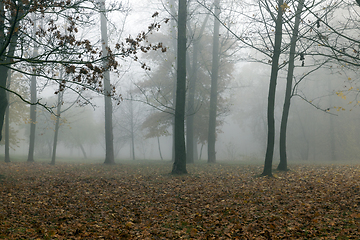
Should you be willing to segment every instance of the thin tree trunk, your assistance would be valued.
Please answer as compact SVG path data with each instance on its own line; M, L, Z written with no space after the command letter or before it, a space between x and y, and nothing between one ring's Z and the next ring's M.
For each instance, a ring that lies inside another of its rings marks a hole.
M32 76L31 79L30 91L31 93L31 103L34 104L30 106L30 117L31 121L30 128L29 146L28 157L27 162L34 162L34 152L35 144L36 124L36 107L37 97L36 80L36 76Z
M37 93L36 84L37 78L36 80L36 75L31 76L30 90L31 100L29 101L33 104L30 107L30 118L31 122L30 127L29 146L28 157L27 162L34 162L34 154L35 142L36 122L36 113ZM33 57L36 57L38 54L38 48L37 43L35 43L33 51ZM35 18L34 23L33 30L33 34L34 38L36 38L37 24Z
M161 149L160 143L159 136L157 136L158 146L159 154L162 161L163 159Z
M200 149L199 160L201 160L203 148L204 144L202 144Z
M197 61L198 45L196 40L195 40L193 48L193 63L191 76L189 82L189 88L187 106L186 128L186 141L187 163L194 163L194 151L193 147L194 131L194 119L195 111L194 107L195 99L196 77L197 67Z
M79 146L83 154L85 160L86 158L87 160L87 155L85 150L82 144L80 143L79 142Z
M332 161L336 161L336 151L335 136L335 131L334 116L330 115L329 116L329 120L330 128L329 126L330 142L330 147L331 159ZM332 91L333 87L332 88L332 83L333 82L329 81L329 91ZM333 106L333 102L331 97L330 96L329 102L329 106Z
M6 81L8 72L8 68L7 68L4 66L0 66L0 108L0 141L2 138L2 130L4 122L4 118L6 113L7 107L8 105L7 92L4 88L6 88Z
M57 113L55 127L55 132L54 136L52 154L51 165L55 165L56 155L57 148L58 136L60 124L60 119L61 109L63 98L63 91L60 91L59 89L58 95L58 99L57 103L58 103L57 109ZM60 90L60 87L59 88Z
M195 161L199 160L198 155L198 147L197 138L194 137L193 143L194 145L193 149L194 147L194 161Z
M295 57L296 45L298 38L298 33L300 21L301 14L304 4L304 0L300 0L297 9L295 18L295 22L293 30L293 34L291 40L289 63L287 76L287 80L285 97L282 116L281 122L280 133L280 162L277 169L283 171L288 171L287 162L286 138L286 136L288 119L290 107L291 99L292 84L293 80L294 65Z
M7 163L11 161L10 158L10 119L10 106L9 104L6 108L5 119L5 162L7 162ZM10 89L11 81L11 71L8 71L7 86L8 89ZM6 98L9 99L9 94L6 90Z
M217 103L218 75L219 65L219 31L220 23L218 19L220 12L220 0L216 0L214 3L215 11L214 26L213 45L212 62L211 85L210 106L209 115L209 119L208 142L208 163L216 163L216 153L215 149L216 135L216 125Z
M10 63L14 54L17 43L18 35L18 30L11 36L5 36L5 23L4 25L5 18L4 3L0 1L0 48L5 50L8 47L8 52L1 54L0 59L0 118L0 142L2 138L2 132L4 121L5 116L8 103L7 91L6 91L8 75L10 74L9 69L6 63ZM18 28L19 25L18 20L23 17L23 11L22 9L23 5L21 0L18 5L18 13L13 15L11 21L15 28ZM5 44L7 37L11 37L11 41L9 42L9 46L7 46Z
M0 142L2 138L2 130L4 122L4 119L8 103L6 91L4 88L6 88L7 84L8 68L4 65L0 64ZM3 48L6 40L5 33L5 22L4 24L5 18L4 3L2 0L0 3L0 47ZM3 55L1 56L0 57L0 62L3 63L7 60L6 59Z
M105 109L105 141L106 149L105 164L113 164L115 163L114 159L113 138L112 115L112 107L111 90L112 92L110 81L110 75L108 69L103 73L104 81L104 87ZM102 55L104 58L107 57L108 53L107 49L108 45L107 27L107 23L105 9L105 0L101 0L100 4L101 16L100 18L101 22L101 27L102 49ZM107 60L104 60L104 67L107 68L108 62Z
M173 164L172 174L187 174L186 165L186 151L185 147L184 124L185 111L186 91L186 32L187 10L187 0L179 0L178 15L178 36L177 59L177 82L176 95L175 118L175 160Z
M133 110L133 103L132 101L133 99L131 94L130 109L130 119L131 123L130 121L131 127L131 143L132 159L135 160L135 156L134 139L134 127Z
M335 131L334 116L331 116L330 114L330 129L329 127L330 135L330 144L331 150L330 148L331 155L331 159L332 161L336 161L337 160L336 153L335 135Z
M267 147L266 151L265 158L264 170L262 174L264 176L272 176L272 166L274 149L275 133L275 121L274 117L275 99L276 88L278 72L279 68L278 67L281 50L282 32L282 10L281 6L283 5L283 0L278 0L278 13L276 22L275 33L275 38L274 53L272 59L272 64L270 81L268 97L267 116L268 133L267 140Z
M172 162L175 162L175 114L174 112L172 119ZM175 26L176 24L175 16L177 15L175 8L175 2L174 0L170 0L169 2L170 8L171 13L173 17L171 19L171 26ZM174 73L173 82L173 105L175 109L176 103L176 88L177 82L175 76L176 76ZM177 40L176 31L171 31L172 38L173 42L173 48L176 49L177 49ZM177 69L177 60L175 63L175 69Z

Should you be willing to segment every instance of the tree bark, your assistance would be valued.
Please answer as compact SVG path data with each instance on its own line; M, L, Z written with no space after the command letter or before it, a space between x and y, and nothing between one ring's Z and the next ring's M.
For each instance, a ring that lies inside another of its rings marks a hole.
M57 109L57 113L55 126L55 130L53 144L52 154L51 165L55 165L56 155L57 148L58 136L60 124L60 119L61 109L63 98L63 91L61 91L59 90L58 94L58 98L57 105L58 103Z
M195 110L194 106L195 102L195 94L197 71L197 63L198 45L196 39L193 45L193 63L191 76L189 82L189 86L187 106L186 128L186 143L187 159L187 163L194 163L194 151L193 147L194 137L194 120Z
M115 163L114 159L113 138L112 114L112 107L111 90L112 92L110 81L110 75L108 69L103 73L104 85L105 111L105 141L106 149L105 164L113 164ZM101 22L101 27L102 49L102 57L104 57L104 67L107 68L108 62L105 58L108 56L108 49L107 51L108 44L107 27L107 23L105 9L105 0L101 0L100 4L101 16L100 18Z
M33 104L30 107L30 118L31 122L30 127L29 146L28 157L27 162L34 162L34 154L35 142L36 122L36 109L37 97L36 80L36 75L31 76L30 89L30 95L31 100L29 101ZM36 57L38 54L38 47L36 42L34 45L33 53L33 57ZM37 24L35 19L33 28L33 34L34 38L36 38ZM35 73L35 69L33 69L34 74Z
M175 117L175 159L172 170L172 174L187 174L186 165L186 151L185 147L184 124L185 111L186 91L186 32L187 10L187 0L179 0L178 13L178 31L177 64L177 81L176 94Z
M172 162L175 162L175 114L174 112L172 119ZM171 15L172 15L170 26L174 26L176 25L176 21L175 16L177 15L176 10L176 5L174 0L170 0L169 2ZM176 103L176 91L177 79L175 78L175 74L173 74L174 77L172 78L173 80L173 105L175 109ZM176 31L174 30L170 32L172 37L173 47L175 49L177 49L177 40ZM177 60L175 63L175 69L177 69Z
M2 130L4 122L4 119L8 104L7 92L4 88L8 87L7 86L8 68L4 65L0 65L0 142L2 138ZM0 49L6 49L5 42L6 39L5 34L5 22L4 24L5 19L4 4L3 2L0 2ZM5 54L0 56L0 62L5 64L6 60Z
M11 161L10 158L10 105L7 105L5 115L5 162L7 162L7 163ZM7 86L8 90L10 88L11 80L11 73L12 72L8 71ZM6 90L6 99L9 99L9 94Z
M34 162L34 152L35 144L36 124L36 107L37 97L36 80L36 76L32 76L31 79L30 91L31 95L31 103L34 104L30 106L30 118L31 122L30 127L29 146L28 157L27 162Z
M3 88L6 88L6 81L8 68L7 68L4 66L0 66L0 107L0 141L2 138L2 130L4 122L4 119L6 111L8 104L7 96L6 92L8 92Z
M0 65L0 142L2 138L2 132L4 121L6 110L8 106L8 100L6 88L7 86L7 81L9 73L9 69L6 65L12 60L12 56L14 56L15 49L17 45L18 31L17 31L11 36L5 36L5 17L4 4L2 1L0 4L0 49L5 51L0 56L0 63L4 63ZM22 18L24 13L22 8L23 6L21 0L18 4L19 8L17 13L12 16L11 22L14 26L14 28L18 28L19 25L18 20ZM11 38L11 41L6 44L6 37ZM6 53L7 46L9 51Z
M134 125L133 108L133 101L132 103L133 99L132 95L131 93L130 109L130 121L131 127L130 125L131 129L131 150L132 160L135 160L136 159L135 156L134 138Z
M272 176L272 167L274 147L275 135L275 121L274 117L275 99L276 88L278 72L279 68L278 67L281 50L282 32L282 10L281 6L283 5L283 0L278 0L278 12L276 21L275 34L275 38L274 53L272 59L272 64L270 80L268 97L267 116L268 133L267 140L267 147L265 156L265 160L264 169L262 175L265 176Z
M163 159L161 150L160 139L159 141L159 136L157 136L158 146L159 154L162 161Z
M292 84L293 80L294 66L295 57L296 45L298 39L298 35L300 20L301 15L304 4L304 0L300 0L297 9L295 18L295 22L292 35L291 42L290 50L289 63L287 75L287 80L285 97L282 116L280 130L280 162L277 169L281 171L288 171L287 162L286 138L288 118L289 114L291 99Z
M217 103L218 75L219 65L219 31L220 23L218 19L220 12L220 0L216 0L214 3L215 12L214 25L213 48L212 66L211 81L211 87L209 117L208 143L208 163L216 163L216 153L215 149L216 135L216 125Z
M85 150L82 144L80 143L78 143L84 157L84 159L87 159L87 155Z

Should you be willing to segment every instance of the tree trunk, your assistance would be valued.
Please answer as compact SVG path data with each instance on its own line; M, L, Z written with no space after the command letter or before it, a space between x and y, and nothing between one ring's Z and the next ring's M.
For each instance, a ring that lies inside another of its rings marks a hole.
M8 47L8 53L5 52L0 55L0 142L2 138L2 132L4 121L5 116L8 105L8 98L6 89L9 72L9 68L7 67L7 63L10 63L11 59L14 54L17 43L18 31L17 31L11 36L5 36L5 17L4 4L2 0L0 3L0 48L5 50ZM22 2L19 2L19 10L20 14L14 14L11 20L12 24L15 24L14 28L18 28L18 19L23 17L22 8ZM11 40L8 44L10 45L6 47L6 43L7 37L11 37Z
M175 114L174 112L172 119L172 162L175 162ZM175 17L177 14L175 8L175 2L174 0L170 0L169 2L171 15L172 15L170 26L174 26L176 25L176 21ZM176 103L176 88L177 82L175 76L177 75L173 74L174 78L173 76L173 105L175 109ZM176 31L171 31L172 38L173 42L173 48L176 49L177 49L177 40ZM177 60L175 63L175 69L177 69Z
M31 93L31 103L34 104L30 106L30 121L31 119L30 129L29 146L28 157L27 162L34 162L34 153L35 143L36 123L36 105L37 99L36 80L36 76L32 76L31 79L30 91Z
M85 150L82 144L80 143L78 143L81 150L83 154L85 160L86 158L87 160L87 155Z
M194 133L194 120L195 110L194 106L195 102L195 93L196 83L197 61L198 45L196 39L193 46L193 63L191 76L189 82L189 88L187 106L186 128L186 141L187 163L194 163L194 151L193 147Z
M5 162L10 162L10 106L9 104L6 108L5 119ZM8 90L10 88L11 80L11 71L8 71L7 86ZM9 94L6 90L6 99L9 99Z
M8 68L7 68L4 66L0 66L0 108L0 141L2 138L2 129L3 127L5 114L8 106L7 91L3 88L6 88L6 84L8 72Z
M158 146L159 154L162 161L163 159L161 149L160 143L159 136L157 136Z
M172 170L172 174L187 174L186 165L186 151L185 147L184 124L186 93L186 32L187 10L187 0L179 0L178 13L178 31L177 64L177 81L176 94L175 117L175 159Z
M194 137L193 143L194 145L193 149L194 147L194 161L195 161L199 160L198 153L198 147L197 138Z
M57 109L57 113L55 127L55 132L54 136L52 154L51 165L55 165L56 155L57 148L58 136L60 124L60 119L61 109L63 98L63 91L61 91L59 90L58 94L58 98L57 105L58 103Z
M0 4L0 49L6 50L8 46L8 51L6 54L5 50L0 56L0 142L2 138L2 132L6 110L8 106L8 98L6 89L8 77L10 73L7 64L11 62L14 55L15 49L17 45L18 31L15 31L12 36L7 36L5 34L5 16L4 5L3 0ZM19 27L19 23L18 20L22 18L24 14L22 7L23 7L23 3L20 1L18 5L17 13L12 15L11 23L15 29ZM11 41L8 42L6 47L6 40L10 37Z
M335 136L336 136L335 132L335 128L336 124L334 124L334 116L330 115L329 116L329 125L330 143L330 147L331 159L332 161L336 161L336 151ZM333 91L332 82L330 79L329 84L329 92L332 91ZM329 102L329 106L333 106L333 102L331 97L330 96Z
M36 109L37 97L36 80L37 80L35 75L34 74L31 78L30 89L31 100L29 101L33 104L30 107L30 118L31 122L30 127L29 146L28 157L27 162L34 162L34 155L35 141L36 121ZM36 57L38 54L38 47L36 43L35 42L33 53L33 57ZM36 19L35 19L33 28L33 35L35 39L36 37L36 30L37 26ZM35 69L34 72L35 74Z
M283 171L288 171L287 162L286 137L288 119L290 107L293 76L296 46L297 41L298 37L298 32L300 21L301 14L304 4L304 0L300 0L297 9L295 18L295 22L293 30L293 34L291 40L289 63L287 76L287 80L285 97L282 116L281 122L280 133L280 162L277 169Z
M218 19L220 12L220 0L216 0L214 3L215 10L214 27L213 43L212 64L211 83L211 87L209 117L208 143L208 163L216 163L216 153L215 149L216 135L216 125L217 103L217 88L219 64L219 31L220 23Z
M105 141L106 149L105 164L115 164L114 158L113 139L112 116L112 107L111 90L112 92L110 81L110 75L108 69L103 73L104 81L104 87L105 109ZM101 0L100 4L101 16L100 18L101 22L101 26L102 48L102 57L106 58L108 54L107 48L108 44L107 29L107 23L105 9L105 0ZM104 67L107 68L108 62L107 60L104 60Z
M282 8L279 6L283 5L283 0L278 0L278 13L276 22L275 33L275 38L274 53L272 59L272 64L270 80L268 97L267 116L268 133L267 140L267 147L266 151L264 169L262 175L265 176L272 176L272 165L274 148L275 134L275 121L274 116L275 100L276 86L277 82L278 70L279 59L281 51L282 31Z
M203 148L204 146L204 144L202 144L200 149L199 160L201 160Z
M135 160L135 155L134 138L134 127L133 110L133 103L132 101L133 99L131 94L130 109L130 119L131 123L130 121L131 129L131 150L132 160Z

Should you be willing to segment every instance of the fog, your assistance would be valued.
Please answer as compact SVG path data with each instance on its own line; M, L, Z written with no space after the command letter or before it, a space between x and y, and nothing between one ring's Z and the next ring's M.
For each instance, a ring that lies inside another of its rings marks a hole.
M288 158L290 162L355 161L358 157L359 128L357 122L360 116L358 107L356 69L333 63L318 69L305 77L295 88L291 103L287 135ZM123 99L119 105L113 99L113 118L114 152L116 161L127 160L159 160L170 161L172 157L172 131L171 120L160 118L165 123L159 123L151 128L161 128L158 133L150 133L155 130L145 127L144 123L152 116L174 108L171 98L172 85L166 86L164 82L173 80L175 53L172 41L173 22L168 22L159 31L149 35L149 41L163 43L167 48L166 54L158 51L139 55L140 63L128 59L120 60L120 71L111 74L111 81ZM234 46L227 50L221 66L220 75L222 83L219 99L223 99L218 117L216 151L217 161L254 162L262 162L265 154L267 134L266 118L269 82L271 66L263 62L261 55L256 50L244 47L222 26L220 34L226 36L224 46ZM72 159L83 162L103 162L105 154L104 125L104 103L102 95L89 91L81 94L84 98L89 99L89 104L75 104L61 115L57 153L58 161L68 161ZM128 6L132 10L125 14L109 13L109 37L110 45L129 35L133 36L145 29L153 20L150 16L157 10L161 18L170 16L159 2L149 2L150 8L144 6L138 1L130 1ZM47 161L51 158L56 116L38 105L37 110L35 153L36 161ZM20 159L26 158L29 146L29 118L25 113L22 121L10 125L14 134L10 154ZM286 86L286 67L279 71L275 107L275 124L276 128L274 161L279 162L279 131ZM202 39L201 65L198 76L203 92L209 91L209 51L211 43L212 24L210 19ZM39 98L48 105L56 105L55 85L42 83L40 78L38 90ZM308 56L303 67L299 67L301 62L297 56L294 78L298 79L310 71L317 60ZM207 142L198 133L196 151L197 159L207 160ZM193 11L201 14L195 15L190 23L197 35L196 29L204 18L205 9L191 5ZM197 99L195 116L202 114L206 102L210 98L205 93ZM64 91L64 109L72 105L77 99L76 93ZM148 72L141 68L141 62L152 68ZM189 37L189 54L195 50L191 46L193 39ZM239 22L236 29L245 28ZM202 119L202 124L207 124L208 119ZM345 90L357 89L355 93ZM3 147L0 154L4 154ZM157 93L153 88L159 89Z

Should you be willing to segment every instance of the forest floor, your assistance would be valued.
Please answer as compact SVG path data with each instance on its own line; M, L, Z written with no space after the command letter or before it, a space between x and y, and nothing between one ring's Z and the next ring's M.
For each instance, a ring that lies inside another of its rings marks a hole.
M181 176L170 176L171 163L141 163L135 164L118 164L111 166L99 164L61 164L54 166L38 163L32 164L20 163L0 164L0 239L186 239L359 239L360 233L360 165L290 165L291 171L285 172L276 172L273 178L257 176L263 171L261 165L211 164L194 164L188 166L189 174Z

